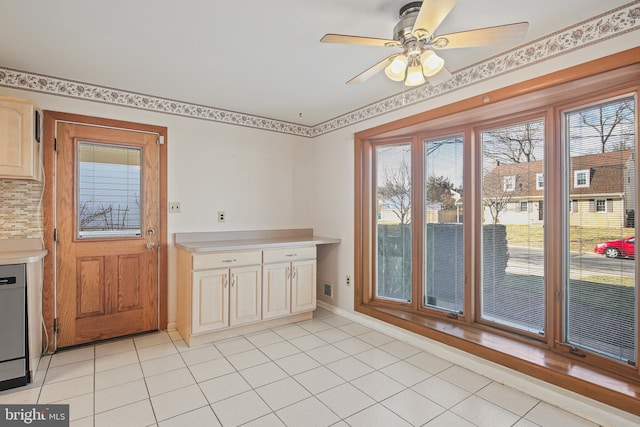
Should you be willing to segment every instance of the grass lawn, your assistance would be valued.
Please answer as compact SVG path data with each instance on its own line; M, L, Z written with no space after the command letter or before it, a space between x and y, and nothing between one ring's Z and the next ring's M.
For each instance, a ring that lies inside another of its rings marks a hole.
M605 228L574 226L570 226L570 234L571 238L570 247L571 251L583 253L592 253L596 244L600 242L619 239L633 236L635 232L634 228ZM538 224L530 225L520 225L508 224L506 227L508 244L516 246L525 246L543 248L543 234L544 230L543 226Z

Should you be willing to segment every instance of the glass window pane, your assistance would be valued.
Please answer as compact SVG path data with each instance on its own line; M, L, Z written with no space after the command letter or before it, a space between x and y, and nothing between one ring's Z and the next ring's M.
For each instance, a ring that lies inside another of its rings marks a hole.
M78 216L77 221L78 227L77 234L79 238L96 238L130 236L141 236L141 207L140 203L141 187L141 148L127 147L85 142L78 142Z
M635 163L635 98L630 97L610 101L565 113L565 134L569 160L565 188L567 211L568 239L565 244L568 267L565 291L565 341L575 346L592 351L623 362L636 361L636 273L634 257L635 249L635 196L636 192Z
M482 187L482 207L483 211L482 246L481 319L533 333L543 335L545 326L544 259L544 217L543 213L544 199L544 120L537 120L484 131L481 133L483 174Z
M433 307L463 313L464 305L464 282L463 197L463 135L454 136L425 141L425 222L426 226L424 243L425 271L424 284L425 306Z
M376 297L402 301L411 301L411 152L410 145L379 146L376 150L376 190L377 212L376 222L377 238L377 268Z

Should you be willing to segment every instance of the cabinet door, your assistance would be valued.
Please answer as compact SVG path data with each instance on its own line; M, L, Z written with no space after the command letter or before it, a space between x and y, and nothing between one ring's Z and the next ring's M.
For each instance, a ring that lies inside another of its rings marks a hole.
M316 260L308 260L306 261L299 261L292 263L291 307L291 313L293 314L313 310L316 308Z
M224 328L229 326L229 316L228 312L229 302L229 278L228 269L218 269L196 272L193 273L193 303L192 334Z
M261 287L262 285L261 268L260 264L255 266L241 267L230 269L231 278L230 293L230 327L261 320L262 298Z
M27 101L16 99L0 97L0 177L24 179L40 179L39 156L39 149L34 139L35 113L35 106Z
M262 318L266 319L283 316L290 314L290 292L291 264L288 262L284 263L268 264L263 266L263 285Z

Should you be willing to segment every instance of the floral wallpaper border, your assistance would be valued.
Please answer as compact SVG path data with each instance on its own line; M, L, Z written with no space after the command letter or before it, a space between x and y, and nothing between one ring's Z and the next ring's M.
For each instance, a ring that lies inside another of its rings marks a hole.
M314 126L308 126L200 105L49 76L0 67L0 86L117 105L223 123L255 128L313 138L339 129L425 100L509 72L633 31L640 29L640 0L636 0L628 4L488 59L455 72L449 80L436 85L425 85L379 101L359 109Z

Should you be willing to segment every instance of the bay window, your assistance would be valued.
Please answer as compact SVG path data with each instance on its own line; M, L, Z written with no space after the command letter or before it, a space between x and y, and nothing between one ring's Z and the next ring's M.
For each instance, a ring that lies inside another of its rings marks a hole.
M412 293L411 282L411 267L412 263L411 250L411 152L409 144L401 144L395 145L383 145L376 147L375 165L376 169L376 197L377 211L376 222L377 264L376 297L383 299L410 302Z
M584 380L570 366L588 367L601 375L611 373L640 383L637 361L639 331L636 262L633 252L608 251L606 257L596 250L604 245L634 245L637 194L635 167L638 122L637 103L638 72L612 71L604 77L586 75L577 83L552 85L492 104L468 108L446 108L446 114L430 113L356 134L356 271L355 310L529 373L533 365L541 379L556 381L563 386ZM615 404L619 395L595 396Z
M538 220L538 215L530 216L527 201L517 201L523 198L536 198L544 202L544 191L536 188L537 175L544 170L544 119L536 119L480 130L482 176L481 201L483 218L481 230L482 273L480 285L480 312L477 320L500 328L515 329L527 334L544 335L545 320L544 266L544 222ZM516 178L512 187L507 190L494 183L505 175ZM507 206L514 202L519 203L517 212L509 212Z
M464 314L464 243L463 222L464 215L463 190L463 135L452 135L438 138L424 140L424 171L425 179L423 187L425 199L423 228L424 238L424 256L423 306L459 314Z
M583 177L591 175L589 188L571 188L568 181L564 182L568 211L573 193L594 197L591 208L566 220L565 256L568 266L565 277L564 332L564 340L579 351L591 352L634 367L637 362L637 320L636 263L619 247L619 256L613 259L598 259L590 253L598 243L621 241L635 235L635 228L626 217L636 210L636 181L627 179L630 173L634 176L637 138L635 132L637 124L635 118L636 94L595 102L586 106L580 105L562 112L563 144L567 169L582 168L588 163L592 172L580 171ZM616 196L606 198L597 196L603 194ZM606 244L618 249L617 243Z

